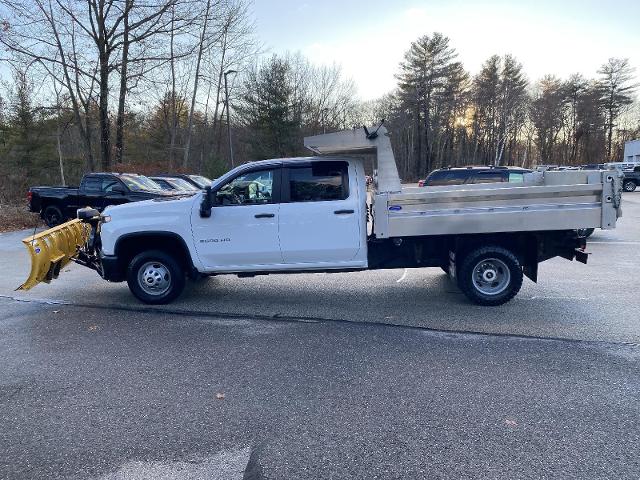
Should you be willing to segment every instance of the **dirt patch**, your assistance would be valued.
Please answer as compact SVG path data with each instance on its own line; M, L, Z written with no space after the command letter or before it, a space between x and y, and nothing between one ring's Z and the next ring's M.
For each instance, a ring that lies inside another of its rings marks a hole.
M0 204L0 232L3 232L33 228L37 226L45 226L38 214L28 212L25 205Z

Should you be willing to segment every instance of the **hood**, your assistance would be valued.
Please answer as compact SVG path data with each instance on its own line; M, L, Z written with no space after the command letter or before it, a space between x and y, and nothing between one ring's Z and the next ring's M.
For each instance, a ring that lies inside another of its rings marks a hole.
M194 194L173 194L157 196L148 200L127 203L121 205L109 206L105 208L104 213L113 217L111 219L122 217L145 217L159 215L168 215L181 214L190 215L191 207L194 201L199 201L203 192L194 192Z
M131 196L143 198L159 198L172 197L178 194L174 191L168 191L164 190L150 191L140 190L138 191L130 192Z

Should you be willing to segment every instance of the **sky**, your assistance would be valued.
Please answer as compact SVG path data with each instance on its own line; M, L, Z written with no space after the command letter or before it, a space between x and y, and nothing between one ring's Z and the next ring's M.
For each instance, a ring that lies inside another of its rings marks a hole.
M573 73L581 73L587 77L594 77L599 67L610 57L629 58L640 80L640 0L541 0L483 1L335 0L298 1L292 0L254 0L256 33L268 53L301 52L316 64L339 64L346 77L352 78L357 85L360 98L366 100L377 98L393 89L398 66L411 42L423 35L439 31L449 37L466 69L472 74L477 73L485 59L494 54L512 54L523 64L525 72L532 82L547 74L554 74L564 79Z

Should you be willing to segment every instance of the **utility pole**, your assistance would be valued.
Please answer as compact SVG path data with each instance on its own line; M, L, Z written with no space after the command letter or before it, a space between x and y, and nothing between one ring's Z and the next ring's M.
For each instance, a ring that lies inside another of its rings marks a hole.
M229 74L238 73L234 70L229 70L224 73L225 100L227 112L227 128L229 149L229 153L231 165L232 169L234 166L234 162L232 142L230 124L230 110L229 101L228 84L227 77Z

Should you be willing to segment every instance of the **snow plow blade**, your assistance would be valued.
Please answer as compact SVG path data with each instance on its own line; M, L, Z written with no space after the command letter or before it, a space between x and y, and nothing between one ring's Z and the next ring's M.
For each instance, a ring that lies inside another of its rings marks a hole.
M49 283L58 276L61 270L78 255L79 250L89 239L91 232L91 225L84 223L79 219L75 219L22 240L29 253L31 262L31 269L28 280L15 290L29 290L41 282Z

